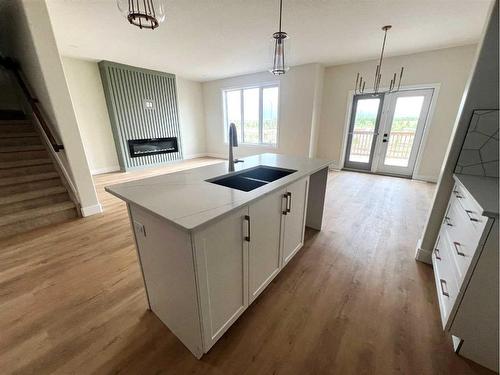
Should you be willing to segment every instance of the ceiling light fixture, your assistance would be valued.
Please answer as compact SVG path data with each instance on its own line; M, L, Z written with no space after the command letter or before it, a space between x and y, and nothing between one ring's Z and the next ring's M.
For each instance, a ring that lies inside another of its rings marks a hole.
M157 28L160 23L164 21L166 17L165 8L165 0L117 0L117 5L119 9L128 21L131 24L140 28L153 29Z
M381 75L381 71L387 35L387 31L391 29L393 25L387 25L382 27L382 29L384 32L384 37L380 57L379 62L376 68L375 72L373 90L373 94L377 94L382 93L380 90ZM401 67L399 76L399 80L396 87L397 75L395 72L390 82L388 90L384 91L388 93L392 92L396 92L400 90L401 83L404 70L404 67ZM363 94L365 90L365 86L366 82L358 71L356 78L355 91L354 89L356 95Z
M273 51L273 67L269 70L272 74L277 75L281 75L286 73L289 69L285 61L285 40L289 38L286 32L282 31L282 0L279 0L279 4L280 8L279 13L279 31L274 33L272 37Z

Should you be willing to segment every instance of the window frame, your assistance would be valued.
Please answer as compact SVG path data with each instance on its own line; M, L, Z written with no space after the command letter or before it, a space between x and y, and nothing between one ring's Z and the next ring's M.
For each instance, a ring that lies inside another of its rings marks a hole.
M223 109L223 135L224 143L228 145L228 129L229 125L228 120L227 93L233 91L240 91L240 107L241 129L238 139L240 145L255 147L261 147L278 148L280 129L280 86L279 82L267 82L251 85L221 88L221 90ZM259 143L248 142L244 142L244 90L251 89L255 89L259 88ZM276 143L263 143L263 90L267 88L278 88L278 93L277 97L278 103L277 114Z

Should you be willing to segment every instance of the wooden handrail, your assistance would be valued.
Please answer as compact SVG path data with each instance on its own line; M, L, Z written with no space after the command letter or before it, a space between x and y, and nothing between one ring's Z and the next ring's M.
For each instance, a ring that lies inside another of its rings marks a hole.
M24 78L23 77L18 63L10 58L4 57L0 57L0 65L1 65L8 70L11 71L26 99L33 113L50 143L55 152L65 149L61 143L57 141L53 133L41 108L39 100L33 96Z

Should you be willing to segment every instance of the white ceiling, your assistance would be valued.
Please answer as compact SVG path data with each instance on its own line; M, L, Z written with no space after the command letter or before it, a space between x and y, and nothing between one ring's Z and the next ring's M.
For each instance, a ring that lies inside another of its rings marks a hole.
M157 30L141 30L129 24L119 11L114 0L48 0L49 10L57 40L63 55L96 60L107 60L174 73L187 78L204 81L269 69L271 35L277 28L278 0L167 0L167 19ZM331 65L371 59L378 56L383 36L380 26L391 23L394 27L389 33L386 51L388 56L476 43L484 25L490 0L284 0L283 29L290 34L290 66L315 62Z

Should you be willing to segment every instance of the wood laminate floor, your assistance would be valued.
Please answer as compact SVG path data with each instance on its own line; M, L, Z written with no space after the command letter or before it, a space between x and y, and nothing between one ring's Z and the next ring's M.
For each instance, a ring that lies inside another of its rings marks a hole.
M197 159L158 169L123 174L114 172L94 178L105 213L20 235L0 242L0 374L37 374L302 374L489 374L487 370L454 354L448 337L442 332L431 266L414 261L415 246L427 214L435 185L403 179L349 172L332 172L329 176L324 228L321 232L307 231L306 245L207 355L198 361L190 353L146 307L145 294L124 203L104 192L103 187L109 184L156 174L218 162L213 159Z

